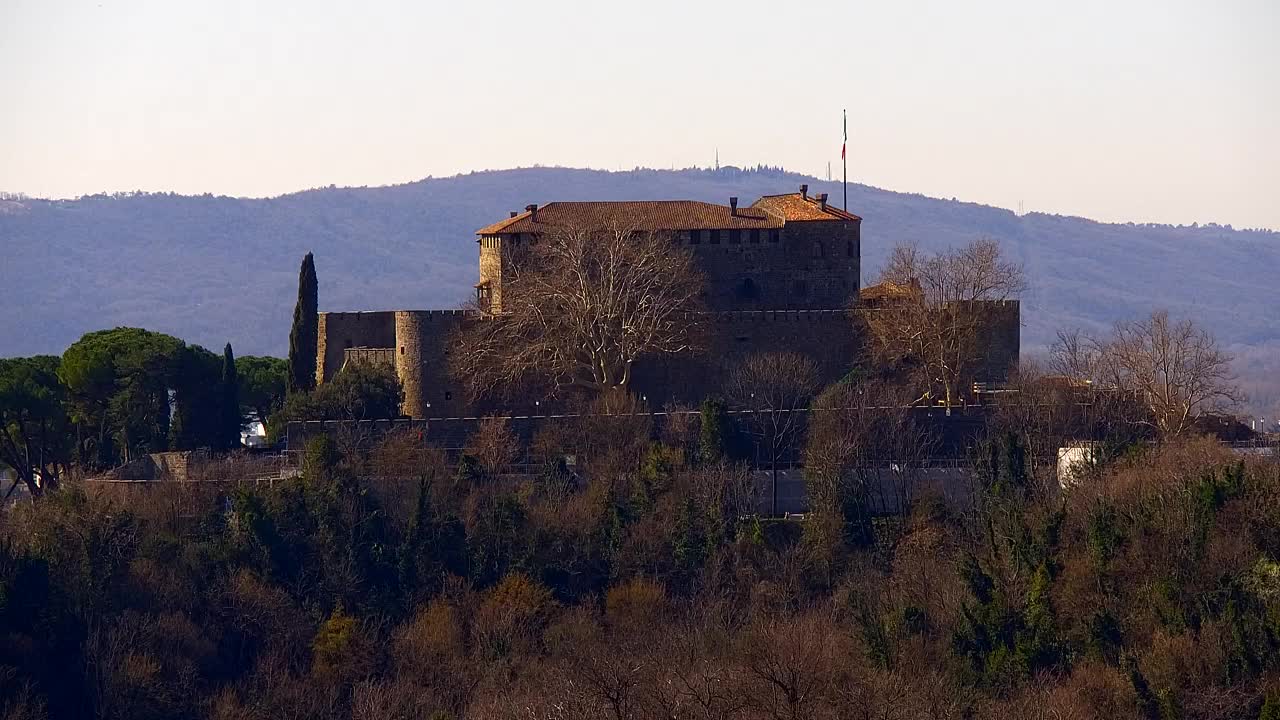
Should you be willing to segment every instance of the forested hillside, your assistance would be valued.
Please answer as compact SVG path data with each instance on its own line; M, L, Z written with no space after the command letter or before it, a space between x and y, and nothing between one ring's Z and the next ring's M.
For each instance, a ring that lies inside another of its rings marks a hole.
M201 483L74 483L6 512L0 536L0 717L255 720L270 718L483 720L580 718L726 720L1098 718L1270 720L1280 715L1280 481L1274 461L1242 462L1208 439L1131 445L1062 492L1042 454L1045 428L1009 415L973 455L970 503L957 507L906 470L894 481L911 509L900 515L872 515L869 490L858 472L805 471L813 510L804 520L759 517L745 467L729 457L727 417L709 409L701 420L654 435L645 415L594 416L546 426L532 474L512 473L514 440L502 420L480 425L456 462L407 433L390 435L367 453L321 436L308 444L300 478L250 483L251 464L228 459ZM853 412L808 435L807 458L827 458L848 445ZM913 425L878 415L863 430L924 440Z
M9 200L0 209L0 243L6 259L0 266L0 357L60 351L86 331L120 325L147 327L214 348L229 340L243 353L281 353L286 345L299 259L307 250L315 251L322 310L454 307L468 297L477 272L473 230L529 203L555 200L691 198L724 203L733 194L748 202L763 194L793 191L801 181L839 201L840 185L781 171L698 170L609 172L549 167L476 173L379 188L325 188L265 200L159 194L87 197L72 201ZM1159 306L1207 325L1240 357L1241 372L1251 379L1277 374L1280 325L1273 312L1275 275L1280 266L1280 233L1236 230L1218 225L1191 227L1098 223L1084 219L1031 213L1023 216L998 208L850 185L849 207L863 217L864 282L873 278L891 245L909 240L934 249L988 236L1000 240L1010 256L1025 263L1032 290L1024 301L1024 349L1044 345L1063 325L1098 329L1119 318L1140 316Z

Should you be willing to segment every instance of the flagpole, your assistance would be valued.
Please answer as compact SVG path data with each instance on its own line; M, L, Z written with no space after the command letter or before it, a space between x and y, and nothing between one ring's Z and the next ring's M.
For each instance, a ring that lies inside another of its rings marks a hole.
M842 158L842 169L843 177L842 181L843 189L843 208L847 213L847 117L847 110L842 110L843 116L843 131Z

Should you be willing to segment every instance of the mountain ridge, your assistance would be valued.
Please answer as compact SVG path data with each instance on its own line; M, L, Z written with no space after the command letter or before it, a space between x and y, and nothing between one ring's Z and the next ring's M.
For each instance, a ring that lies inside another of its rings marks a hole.
M479 175L551 170L614 174L627 174L641 172L670 173L740 173L771 172L815 183L840 186L840 181L826 180L781 168L762 166L744 169L736 166L727 166L717 169L694 167L677 170L637 166L629 171L554 165L534 165L517 167L475 170L438 177L431 175L403 182L377 185L328 185L299 189L273 195L233 195L209 192L189 193L161 190L131 190L103 191L62 198L32 196L27 193L0 191L0 213L25 211L24 202L48 204L69 203L98 198L124 199L137 197L210 198L223 200L264 201L279 200L321 191L364 190L386 190L407 187L429 182L454 180ZM1280 228L1256 227L1235 228L1233 223L1210 221L1187 224L1150 221L1114 221L1067 213L1031 210L1020 213L1010 208L952 196L948 198L924 193L890 189L853 181L848 185L872 191L928 200L956 203L1007 212L1019 217L1039 215L1111 226L1176 229L1219 228L1231 231L1280 234ZM665 200L680 200L688 198L669 197Z

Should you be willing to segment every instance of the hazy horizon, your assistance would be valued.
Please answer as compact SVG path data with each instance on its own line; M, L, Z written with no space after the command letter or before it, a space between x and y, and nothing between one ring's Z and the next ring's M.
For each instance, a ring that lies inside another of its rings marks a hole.
M901 192L1113 222L1208 223L1280 230L1280 46L1270 41L1280 27L1280 5L1264 0L1232 0L1207 6L1192 2L1078 3L1065 10L1000 0L962 6L931 0L904 6L824 4L781 10L774 3L652 3L640 9L559 0L536 6L492 2L484 7L387 2L368 7L335 2L254 4L233 1L207 7L148 0L15 0L0 7L0 65L11 68L4 92L15 112L0 114L0 189L53 199L127 190L267 198L325 186L381 186L477 171L540 165L611 170L707 166L764 164L815 177L840 176L841 109L849 109L849 181Z
M198 192L184 193L163 189L110 189L64 197L38 196L18 191L29 200L44 201L65 201L101 195L140 193L151 194L174 193L181 196L192 197L208 194L218 197L248 200L270 200L313 191L331 189L379 189L430 181L443 181L483 173L499 173L524 170L555 169L622 174L634 172L659 172L712 171L714 167L685 167L667 168L639 167L624 169L577 167L561 165L536 164L520 167L475 169L442 176L429 175L398 182L360 185L323 184L272 194L260 195ZM1135 218L1121 219L1103 219L1076 214L1037 209L1027 207L1021 214L1036 213L1074 218L1111 225L1136 224L1183 226L1216 224L1223 226L1231 225L1234 230L1258 230L1280 234L1280 227L1255 227L1236 225L1227 220L1209 218L1182 223ZM917 195L934 200L970 203L1019 214L1019 208L986 203L957 195L947 196L924 193L908 189L887 188L850 180L849 183L884 191L908 195ZM782 167L777 171L823 182L839 183L841 179L834 177L829 182L823 177ZM755 169L756 163L739 166L722 164L722 168ZM546 197L545 202L577 199L566 197ZM793 187L780 188L779 192L794 191ZM0 192L15 192L1 189ZM687 199L673 197L669 199Z

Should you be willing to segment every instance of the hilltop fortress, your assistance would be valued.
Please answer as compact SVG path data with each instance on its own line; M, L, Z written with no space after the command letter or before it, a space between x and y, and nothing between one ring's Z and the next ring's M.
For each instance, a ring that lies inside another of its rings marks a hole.
M468 323L483 322L502 309L503 274L519 256L519 248L558 228L624 227L634 231L661 233L689 250L705 278L705 301L710 315L708 347L704 353L637 364L630 387L653 408L672 403L695 404L718 391L727 371L748 353L786 350L806 354L816 362L826 383L845 375L860 351L859 313L871 311L883 294L870 288L860 296L861 218L828 204L826 193L810 196L804 184L798 193L766 196L743 208L733 196L727 206L693 201L558 202L526 209L477 231L479 252L476 310L414 310L319 313L316 379L322 384L349 363L375 363L394 367L404 389L403 413L415 418L474 415L461 386L448 376L448 365L457 332ZM1020 329L1018 302L992 303L984 336L985 359L973 377L978 382L1002 383L1018 360ZM529 398L524 407L506 407L512 413L537 413L542 400Z

